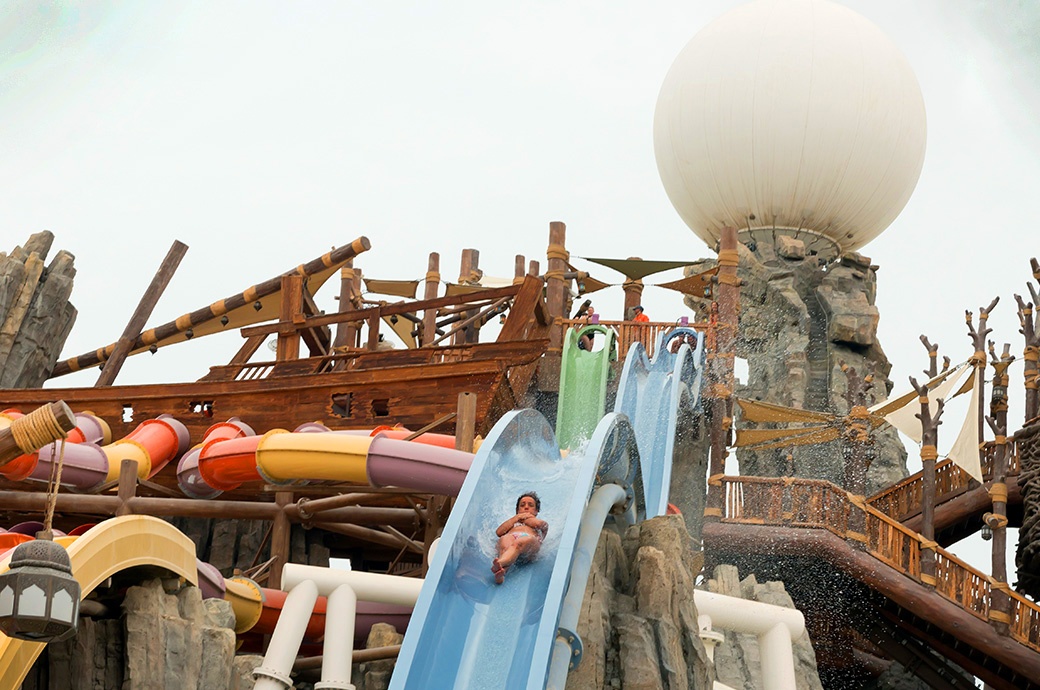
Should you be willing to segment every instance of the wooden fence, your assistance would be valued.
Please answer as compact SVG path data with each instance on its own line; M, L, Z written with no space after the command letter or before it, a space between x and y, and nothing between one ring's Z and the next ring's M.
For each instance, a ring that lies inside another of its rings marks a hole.
M792 478L736 477L722 477L725 499L722 522L826 529L841 538L852 541L856 535L850 527L856 520L864 523L867 553L922 584L921 571L922 537L872 506L854 501L848 493L825 481ZM992 596L998 583L940 547L936 547L936 581L934 588L940 595L981 619L988 622ZM1010 637L1040 653L1040 606L1011 590Z

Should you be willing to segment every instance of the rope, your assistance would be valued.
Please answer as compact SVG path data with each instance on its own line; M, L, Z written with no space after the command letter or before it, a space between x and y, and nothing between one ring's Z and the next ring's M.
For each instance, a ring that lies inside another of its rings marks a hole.
M66 439L62 437L57 464L52 464L51 473L51 479L48 485L48 498L46 508L44 526L45 539L51 540L53 535L51 527L56 504L57 497L60 487L60 483L63 466L63 460L66 443Z
M992 501L1007 503L1008 493L1007 485L1003 483L994 483L989 490Z
M559 259L565 261L569 259L570 255L563 245L557 244L549 244L547 248L546 255L548 259Z
M719 266L734 267L738 266L739 262L739 255L736 249L719 250L717 262Z
M425 281L427 282L440 283L440 273L435 271L428 271L425 276Z
M28 454L35 452L47 444L66 437L66 433L60 426L50 406L45 405L20 418L13 420L10 426L13 438L17 446L23 453Z
M923 445L920 452L920 456L922 460L933 460L937 459L938 455L936 446L932 445Z

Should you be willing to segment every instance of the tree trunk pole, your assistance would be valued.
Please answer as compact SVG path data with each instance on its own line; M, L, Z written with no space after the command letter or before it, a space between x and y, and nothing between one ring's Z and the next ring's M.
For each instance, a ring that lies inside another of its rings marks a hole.
M707 396L710 402L710 432L709 483L705 519L717 519L722 517L724 494L721 478L725 471L725 461L728 454L732 425L732 398L734 383L734 362L740 306L740 280L737 276L739 257L737 246L737 234L735 228L727 227L722 230L718 260L717 291L717 300L712 309L713 313L711 332L712 347L707 355L708 359L709 390Z
M566 318L565 310L566 294L566 283L564 276L569 255L566 249L566 225L561 222L555 221L550 223L549 236L549 245L547 249L548 265L546 275L547 308L550 316L554 320ZM549 338L549 351L559 356L562 351L563 333L560 323L554 323Z
M940 419L944 408L944 400L938 399L936 405L936 412L933 417L930 409L927 383L920 385L912 376L910 382L919 395L920 410L919 417L922 427L922 444L920 454L922 465L922 519L921 534L924 539L921 548L921 582L933 588L936 583L936 563L935 559L937 544L935 540L934 520L935 502L935 461L937 457L937 446L938 428L941 423Z
M21 456L35 451L50 442L59 440L65 436L55 433L48 433L32 442L36 435L32 433L23 434L12 430L12 427L32 424L33 422L25 421L29 415L11 421L11 425L0 430L0 467ZM66 403L58 401L42 407L30 414L46 415L44 408L49 407L61 431L66 434L74 428L77 423L73 413ZM19 446L19 439L29 446L37 445L36 448Z
M340 289L337 312L344 313L355 309L354 275L355 271L353 264L354 260L351 258L346 261L340 272ZM338 350L357 348L357 326L352 322L345 322L337 325L334 347Z
M282 569L289 559L291 534L291 525L289 519L284 510L285 506L293 503L293 493L286 491L280 491L275 493L275 503L281 510L274 515L271 533L271 562L268 580L268 585L276 590L281 588Z
M993 533L991 561L992 577L998 582L991 586L990 619L993 626L1000 632L1005 633L1010 623L1010 600L1006 562L1007 554L1007 471L1008 467L1007 444L1007 416L1008 412L1007 395L1009 380L1007 369L1015 358L1010 355L1010 344L1005 344L1002 356L998 360L991 341L990 346L991 363L994 369L991 390L990 416L986 419L994 435L993 458L993 479L990 489L992 500L992 513L983 516Z
M622 285L624 293L623 320L631 320L634 316L634 307L641 305L641 297L644 287L642 279L632 279L626 276L626 278ZM629 260L642 260L638 257L629 257Z

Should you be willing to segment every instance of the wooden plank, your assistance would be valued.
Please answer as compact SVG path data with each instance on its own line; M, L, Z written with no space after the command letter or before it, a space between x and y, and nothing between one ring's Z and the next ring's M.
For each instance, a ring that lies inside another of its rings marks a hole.
M304 320L302 312L303 304L302 288L304 279L299 275L288 275L281 278L281 306L280 317L281 323L297 323ZM299 331L294 330L290 332L279 331L277 342L276 359L281 362L299 359Z
M94 386L99 387L112 385L118 374L135 341L143 331L147 321L188 249L187 245L175 240L138 304L127 325L106 361Z

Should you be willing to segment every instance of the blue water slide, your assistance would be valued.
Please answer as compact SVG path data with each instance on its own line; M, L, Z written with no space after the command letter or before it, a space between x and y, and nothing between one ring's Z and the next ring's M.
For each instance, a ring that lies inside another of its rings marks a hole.
M633 431L624 416L608 414L596 428L584 453L571 453L563 458L548 422L538 412L523 410L508 413L495 425L478 452L447 523L414 610L390 684L390 690L460 688L535 690L545 686L562 604L569 579L582 515L595 486L614 483L625 488L626 500L614 519L627 524L644 512L637 445ZM495 530L504 518L514 515L517 496L532 489L538 492L543 506L538 516L548 521L549 531L538 555L531 562L511 568L504 584L495 586L489 566L497 553Z
M700 394L703 378L704 346L703 334L689 328L680 327L659 336L653 360L648 359L642 343L633 343L626 357L613 410L628 417L635 431L641 462L643 487L646 494L646 519L665 514L668 504L673 459L678 431L692 424L691 419L700 408Z

